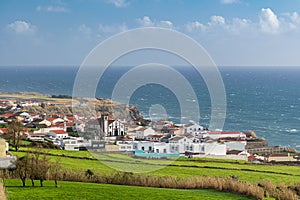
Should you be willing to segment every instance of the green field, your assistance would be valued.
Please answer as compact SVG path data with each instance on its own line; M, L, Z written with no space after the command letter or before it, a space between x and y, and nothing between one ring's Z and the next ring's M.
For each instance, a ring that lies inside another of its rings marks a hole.
M198 176L219 176L226 177L235 175L241 180L257 183L262 180L269 180L276 184L283 183L289 184L300 183L300 167L296 166L263 165L259 165L242 162L232 163L227 160L223 160L202 159L192 160L180 159L170 163L170 161L160 160L134 159L126 155L112 154L100 155L103 157L100 159L105 161L92 160L78 159L84 157L92 157L91 153L84 151L74 151L50 150L49 153L61 155L63 154L73 156L77 156L80 158L73 158L61 157L61 163L63 168L72 170L74 171L83 172L88 169L92 170L95 174L105 174L116 171L108 166L112 166L118 168L126 169L127 171L140 169L144 173L162 176L166 176L166 175L179 177ZM23 152L13 152L14 155L21 156L26 154ZM57 156L49 156L51 161L55 161ZM167 165L171 163L171 167Z
M5 183L8 200L18 199L22 200L58 199L86 200L89 199L131 199L129 200L138 199L196 199L215 200L221 199L232 200L246 200L251 198L229 193L210 190L183 190L175 189L153 188L146 187L126 186L87 183L69 182L59 182L59 187L55 189L54 183L50 181L46 181L44 187L20 187L22 183L18 180L6 180Z

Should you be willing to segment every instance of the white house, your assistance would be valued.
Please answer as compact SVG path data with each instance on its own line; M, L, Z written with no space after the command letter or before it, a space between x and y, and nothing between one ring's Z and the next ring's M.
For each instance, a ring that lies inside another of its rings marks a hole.
M68 133L66 131L62 130L51 130L49 133L49 135L55 138L61 139L62 138L67 138L68 137Z
M213 139L228 138L246 138L246 134L242 132L208 132L208 137L212 138Z
M156 134L154 135L150 135L146 136L146 140L148 141L152 141L159 142L160 141L160 137L161 138L164 136L160 134Z
M195 123L189 123L185 125L184 124L184 129L186 134L190 134L194 136L199 136L201 132L203 132L204 129L203 126L201 126Z
M118 144L119 146L119 150L125 152L123 151L129 152L127 151L132 151L136 150L132 147L134 147L133 142L123 142Z
M44 141L45 134L41 133L30 133L27 135L27 139L31 140L32 141Z
M174 137L169 139L170 147L170 152L172 153L176 153L185 154L185 152L187 148L187 146L191 145L193 142L193 140L189 138L182 136L176 136Z
M154 145L154 153L167 154L171 153L170 150L170 144L168 143L159 142L155 142Z
M141 141L137 142L133 142L133 149L136 150L141 150L145 152L153 152L154 150L154 146L153 142Z
M143 127L141 128L137 130L136 129L136 134L135 138L138 139L143 139L147 136L149 135L153 135L155 132L155 130L150 127Z
M61 146L66 150L79 150L79 145L77 139L66 138L62 140Z
M227 149L227 151L236 150L241 151L245 151L246 149L245 147L247 143L246 141L227 141L223 143L226 145Z
M186 146L186 155L190 155L194 157L197 157L201 155L203 156L204 155L226 155L226 146L227 145L215 142L214 142L210 143L194 143L187 145Z

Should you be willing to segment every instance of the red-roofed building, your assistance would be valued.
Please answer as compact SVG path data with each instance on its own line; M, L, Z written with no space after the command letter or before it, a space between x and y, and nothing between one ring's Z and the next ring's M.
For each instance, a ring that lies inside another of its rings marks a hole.
M0 133L3 134L7 134L8 133L8 129L6 128L0 128Z
M146 136L146 140L148 141L159 142L160 140L161 137L162 139L163 135L159 134L154 135L156 134L152 135L150 135Z
M49 133L49 135L53 137L57 138L61 139L59 138L64 138L68 137L68 133L66 131L62 130L51 130Z
M15 115L13 114L15 113L10 112L8 113L7 113L0 115L4 118L9 118Z

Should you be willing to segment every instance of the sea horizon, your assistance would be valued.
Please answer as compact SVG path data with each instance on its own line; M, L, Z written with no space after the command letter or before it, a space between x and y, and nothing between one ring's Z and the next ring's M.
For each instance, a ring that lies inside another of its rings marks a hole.
M300 149L300 129L299 125L300 119L300 95L298 87L300 83L298 76L300 73L300 68L294 67L243 67L239 68L226 66L228 67L218 67L223 80L226 91L227 105L227 113L223 130L228 131L244 131L253 130L260 137L265 137L268 141L270 145L277 145ZM36 67L22 66L13 67L0 67L2 72L0 75L1 93L8 92L36 92L44 94L59 95L68 95L72 96L72 90L77 71L80 67L43 67L36 71ZM179 123L181 115L177 109L178 105L176 98L172 92L165 88L158 85L146 85L137 89L134 94L130 99L130 104L137 106L145 118L150 118L149 111L152 104L160 104L164 106L168 114L168 119L175 123ZM194 73L193 69L184 67L178 70L183 75L189 80L197 96L197 99L192 99L186 98L186 101L199 101L200 115L200 125L209 126L210 114L210 98L207 88L200 75ZM111 95L114 85L126 70L119 70L120 67L109 68L99 83L95 97L111 99ZM155 119L155 115L160 113L152 113L152 118ZM158 115L157 120L161 118Z

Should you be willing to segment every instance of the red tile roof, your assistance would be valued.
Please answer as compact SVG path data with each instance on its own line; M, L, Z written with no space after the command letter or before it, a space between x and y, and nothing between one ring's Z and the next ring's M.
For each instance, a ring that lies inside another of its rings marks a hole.
M108 120L112 121L116 120L112 117L114 116L109 115L108 118Z
M56 119L58 118L56 118L50 117L52 118L48 117L50 118L46 118L46 120L51 122L55 120Z
M0 128L0 130L1 132L6 134L7 132L8 134L8 129L6 128Z
M51 132L54 132L56 134L67 134L67 132L63 130L51 130Z
M2 115L2 117L6 117L7 118L15 115L13 114L15 113L6 113Z

